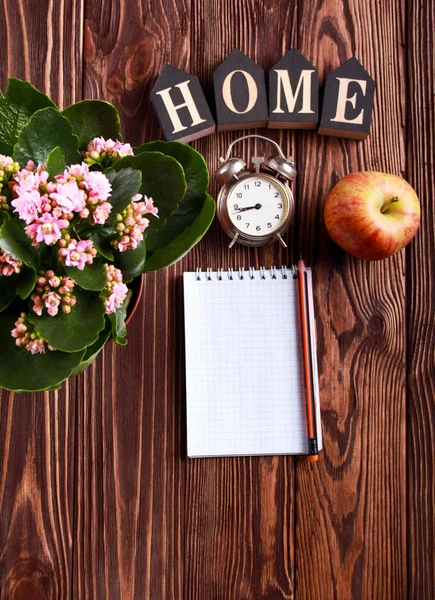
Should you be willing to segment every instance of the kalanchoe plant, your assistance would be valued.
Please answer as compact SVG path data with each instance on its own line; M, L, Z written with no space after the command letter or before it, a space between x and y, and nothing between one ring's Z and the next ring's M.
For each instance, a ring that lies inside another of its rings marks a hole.
M144 273L167 266L178 260L204 235L214 217L215 203L207 193L208 174L204 159L187 145L177 143L151 142L134 149L121 139L119 114L111 104L98 100L85 100L60 111L50 99L26 82L11 78L4 96L0 93L0 343L2 358L0 362L0 387L16 391L32 391L58 388L63 380L87 367L111 336L117 344L126 344L125 320L132 281Z

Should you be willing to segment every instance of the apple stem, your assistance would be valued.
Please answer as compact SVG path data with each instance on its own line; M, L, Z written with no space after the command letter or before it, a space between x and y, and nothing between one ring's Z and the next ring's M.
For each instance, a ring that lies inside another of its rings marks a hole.
M396 196L397 197L393 197L388 201L381 207L381 213L385 213L391 205L392 203L400 201L398 200L400 199Z

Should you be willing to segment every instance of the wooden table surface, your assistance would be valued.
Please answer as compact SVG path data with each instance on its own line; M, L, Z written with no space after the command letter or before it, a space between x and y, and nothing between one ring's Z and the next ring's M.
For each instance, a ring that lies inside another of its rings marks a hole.
M275 246L257 250L227 249L228 240L215 223L202 242L177 265L146 277L143 300L129 327L129 345L122 349L110 344L88 371L66 383L61 391L17 396L3 391L0 406L0 599L81 599L140 600L369 599L435 599L434 504L435 387L434 136L434 2L325 0L315 3L292 0L47 0L0 1L0 85L3 90L9 75L29 80L63 106L83 98L106 98L120 110L124 138L135 145L162 135L150 104L150 90L163 64L167 62L197 75L209 94L213 71L234 47L240 48L267 70L291 47L297 47L318 67L320 79L355 54L377 82L372 132L365 142L318 136L315 132L267 132L295 156L299 176L296 184L297 214L286 253ZM299 247L314 270L321 399L325 450L314 468L305 458L282 457L187 460L186 453L182 294L181 272L200 267L292 264ZM367 169L401 174L415 187L422 203L422 227L408 249L386 261L371 264L346 256L327 238L321 210L329 190L345 173ZM235 133L216 134L192 144L206 157L211 173Z

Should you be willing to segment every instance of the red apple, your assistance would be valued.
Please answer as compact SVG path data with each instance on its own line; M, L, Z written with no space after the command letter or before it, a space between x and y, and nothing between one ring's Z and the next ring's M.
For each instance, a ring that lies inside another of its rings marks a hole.
M373 171L350 173L339 181L327 198L324 209L324 217L327 230L334 241L342 248L356 257L368 260L376 260L385 259L405 247L417 232L420 221L420 202L414 190L404 179L395 175Z

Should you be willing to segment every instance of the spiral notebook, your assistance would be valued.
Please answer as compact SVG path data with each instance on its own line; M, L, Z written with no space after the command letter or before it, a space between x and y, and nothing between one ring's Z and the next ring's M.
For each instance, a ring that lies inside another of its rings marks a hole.
M187 437L187 452L189 457L301 454L308 454L307 415L297 281L290 269L272 269L230 271L184 272L184 292L186 367ZM317 377L317 364L314 364L315 415L319 449L322 447ZM311 309L313 355L315 363L315 340L313 314ZM311 270L309 274L309 302L312 309Z

